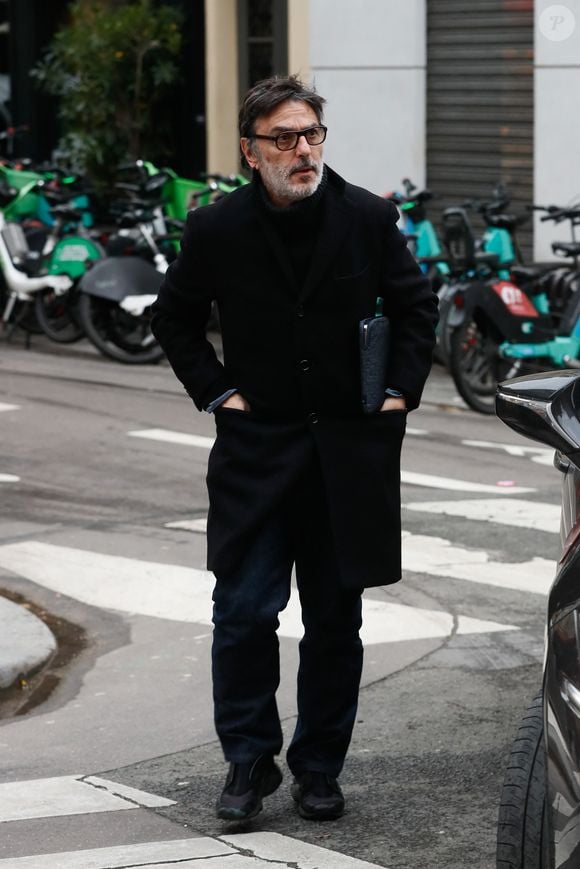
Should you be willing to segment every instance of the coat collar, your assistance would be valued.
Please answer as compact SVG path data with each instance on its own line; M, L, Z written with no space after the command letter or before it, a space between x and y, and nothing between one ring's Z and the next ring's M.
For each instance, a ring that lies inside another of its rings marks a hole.
M322 211L322 223L313 254L311 265L305 282L299 293L299 301L302 302L314 292L341 249L352 220L351 205L345 194L346 182L330 168L326 166L327 180L324 207ZM258 208L259 221L267 241L271 247L279 263L290 292L296 297L295 279L289 258L282 242L262 208Z

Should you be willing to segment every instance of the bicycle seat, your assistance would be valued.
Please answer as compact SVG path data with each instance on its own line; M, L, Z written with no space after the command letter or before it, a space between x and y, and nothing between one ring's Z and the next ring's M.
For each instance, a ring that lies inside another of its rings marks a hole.
M496 267L499 263L499 257L497 254L488 252L476 252L474 258L476 264L485 265L492 267Z
M580 242L555 242L551 245L553 253L562 253L566 256L574 257L576 256L580 256Z
M504 229L510 231L510 232L514 230L518 224L518 216L514 214L499 214L495 215L488 215L485 222L489 225L499 229Z
M546 263L546 264L526 266L520 265L516 265L511 267L510 271L512 279L517 283L535 281L551 270L555 267L555 263Z
M52 215L56 218L60 218L64 221L80 221L82 217L82 212L70 205L63 204L61 205L55 205L51 207Z

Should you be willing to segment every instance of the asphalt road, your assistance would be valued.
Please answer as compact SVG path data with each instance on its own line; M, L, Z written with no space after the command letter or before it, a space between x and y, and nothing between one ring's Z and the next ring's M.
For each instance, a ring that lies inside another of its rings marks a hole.
M0 482L0 590L22 596L59 621L72 648L18 715L0 720L0 861L23 856L199 836L224 841L235 829L214 819L212 806L226 770L213 732L209 675L211 578L205 573L204 534L169 524L204 520L208 507L204 477L214 420L196 412L167 367L129 368L106 362L84 348L59 351L39 343L29 351L18 343L0 346L0 474L18 476L20 481ZM431 377L422 408L410 415L403 457L404 583L368 592L366 657L357 728L342 779L349 809L338 823L315 825L296 816L286 781L246 832L273 832L391 869L487 869L494 865L495 825L504 766L517 725L540 682L545 594L558 550L557 517L561 480L550 464L550 452L520 438L494 419L464 409L446 375L437 367ZM97 777L159 797L149 809L137 796L127 812L112 806L85 811L47 798L40 808L6 785L27 781L27 793L43 794L43 780ZM283 674L278 703L289 735L294 723L294 684L299 630L297 608L292 605L281 630Z

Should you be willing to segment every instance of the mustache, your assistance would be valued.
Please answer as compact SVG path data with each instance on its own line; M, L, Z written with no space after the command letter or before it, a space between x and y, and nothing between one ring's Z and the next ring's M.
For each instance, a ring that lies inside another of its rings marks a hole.
M300 163L296 165L290 170L290 174L306 169L311 169L318 172L319 165L315 162L307 158L301 158Z

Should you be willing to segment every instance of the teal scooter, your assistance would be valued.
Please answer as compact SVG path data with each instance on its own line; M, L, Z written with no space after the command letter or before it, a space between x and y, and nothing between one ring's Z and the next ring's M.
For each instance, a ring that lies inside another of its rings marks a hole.
M521 332L529 338L527 342L505 341L500 345L499 352L504 359L521 359L528 363L540 363L542 368L580 368L580 241L576 240L575 228L580 225L580 207L566 208L536 206L534 210L548 212L540 220L559 222L569 220L571 227L571 242L556 241L551 244L553 254L572 260L567 269L548 272L540 281L544 288L545 302L554 322L554 328L551 334L546 334L544 330L538 330L533 319L522 324ZM535 335L543 340L533 341Z
M451 277L438 289L440 318L437 330L437 345L434 358L450 367L452 334L463 321L465 314L465 301L482 292L481 288L491 277L497 281L509 282L512 268L522 260L517 240L517 228L529 219L529 214L516 215L508 213L509 196L504 186L499 183L494 189L492 199L484 202L472 200L464 203L461 207L446 208L442 216L442 225ZM478 237L471 223L470 214L475 213L479 215L485 224L484 234ZM542 313L547 312L547 300L538 293L533 302ZM449 249L450 244L470 247L469 255Z
M488 280L475 281L463 289L454 301L454 316L457 321L450 338L450 370L459 393L470 407L482 413L494 413L497 383L528 372L559 368L580 368L580 274L578 270L580 243L575 240L574 227L580 224L580 208L562 209L553 207L535 209L548 212L544 219L557 221L568 219L572 225L572 242L553 242L552 248L555 253L571 258L571 264L563 270L552 263L528 266L513 265L509 281L492 275Z
M422 270L429 277L434 291L438 292L448 278L450 273L443 246L439 238L436 227L427 215L426 204L435 197L432 192L426 189L419 191L409 178L403 178L402 183L404 193L395 191L384 194L387 199L395 204L400 211L403 219L402 230L409 240L410 247Z

